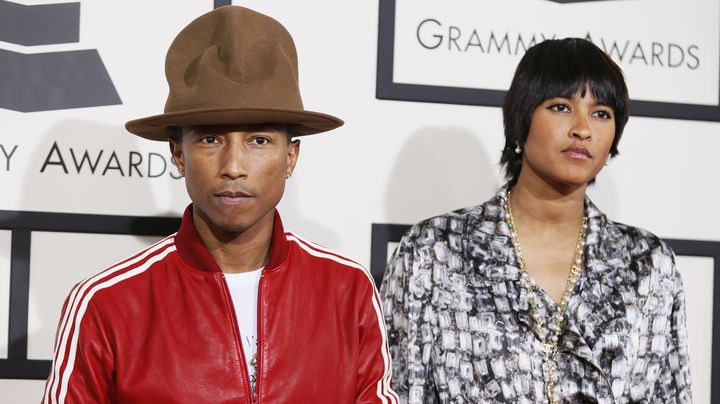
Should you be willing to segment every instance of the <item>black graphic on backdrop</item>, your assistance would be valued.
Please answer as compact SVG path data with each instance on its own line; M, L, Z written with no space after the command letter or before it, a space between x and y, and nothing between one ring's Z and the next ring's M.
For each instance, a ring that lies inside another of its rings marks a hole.
M471 53L477 55L521 56L532 46L548 39L557 39L557 34L548 32L530 33L496 30L484 31L476 27L462 27L433 18L426 18L417 25L416 34L417 43L428 51L448 53ZM606 38L588 33L583 38L594 43L620 64L620 66L641 64L648 67L678 69L697 70L701 64L698 45L693 43L681 45L671 42L661 42L646 40L622 40Z
M26 54L8 50L0 49L0 108L23 112L30 112L121 104L121 100L99 55L96 50L64 51ZM80 16L80 3L71 3L27 6L0 0L0 41L26 46L72 43L79 42Z
M51 360L31 360L27 358L30 275L31 237L33 231L102 234L125 234L143 236L166 236L176 231L180 224L180 218L162 217L142 217L31 212L0 211L0 229L11 230L9 326L8 339L8 359L0 359L0 378L27 379L45 379L49 373Z
M0 41L26 46L57 44L79 42L80 3L68 3L28 6L0 0Z

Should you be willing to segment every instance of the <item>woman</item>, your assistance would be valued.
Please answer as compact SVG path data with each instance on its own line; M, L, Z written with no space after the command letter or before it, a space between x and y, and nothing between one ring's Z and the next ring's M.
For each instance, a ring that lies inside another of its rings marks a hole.
M548 40L529 49L519 64L503 106L506 142L501 159L508 181L493 198L480 206L460 210L420 222L404 236L388 265L381 291L391 347L396 391L409 402L552 402L689 402L691 398L684 295L672 252L658 237L644 230L610 221L586 196L586 190L609 159L618 154L617 146L628 118L628 94L620 68L606 55L589 41L578 39Z

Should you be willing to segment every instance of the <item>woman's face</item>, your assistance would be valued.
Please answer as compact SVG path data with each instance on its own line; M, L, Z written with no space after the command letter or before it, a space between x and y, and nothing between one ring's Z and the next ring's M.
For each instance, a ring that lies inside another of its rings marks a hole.
M523 160L520 176L528 175L559 186L583 186L593 179L601 170L608 158L615 134L615 120L613 108L605 105L601 105L588 88L583 97L579 93L570 98L557 97L545 100L533 111L528 136L523 147Z

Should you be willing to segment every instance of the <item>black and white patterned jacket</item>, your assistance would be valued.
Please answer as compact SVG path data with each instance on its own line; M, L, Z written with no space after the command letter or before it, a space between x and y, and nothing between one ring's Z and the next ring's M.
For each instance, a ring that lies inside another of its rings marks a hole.
M394 385L402 400L412 403L475 403L492 402L545 403L542 344L535 334L526 292L520 285L520 272L505 219L506 186L494 198L479 206L460 210L420 222L405 234L388 264L381 290L392 355ZM567 327L560 338L557 358L556 387L562 402L619 403L641 402L656 403L685 403L691 401L684 294L672 251L656 236L644 230L612 222L587 199L585 205L589 226L585 249L585 269L569 302ZM544 292L538 291L536 296L546 323L558 307Z

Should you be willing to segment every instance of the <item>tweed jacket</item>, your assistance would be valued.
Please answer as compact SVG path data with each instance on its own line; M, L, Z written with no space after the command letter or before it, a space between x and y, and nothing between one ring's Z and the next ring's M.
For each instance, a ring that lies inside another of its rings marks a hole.
M525 288L520 283L521 274L505 219L506 186L494 198L479 206L460 210L422 221L407 232L389 261L381 289L393 365L393 380L403 403L468 403L489 402L546 403L542 344L535 330ZM659 403L691 402L684 292L672 251L656 236L644 230L610 221L586 198L585 207L588 218L588 231L584 250L585 268L569 301L565 330L559 339L556 376L556 392L561 402L620 403L640 402ZM547 326L558 305L539 287L536 291L540 311Z

